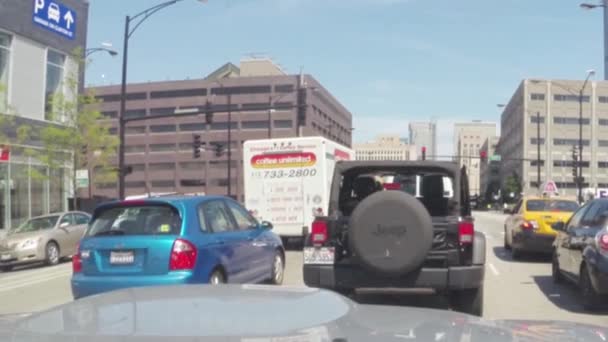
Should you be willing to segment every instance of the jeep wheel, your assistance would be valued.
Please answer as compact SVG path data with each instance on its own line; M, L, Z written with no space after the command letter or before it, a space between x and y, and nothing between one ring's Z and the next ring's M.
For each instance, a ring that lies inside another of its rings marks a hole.
M450 295L450 304L453 310L477 316L482 316L483 312L483 287L479 287L481 288L458 290L460 291L453 291Z
M415 270L423 263L431 247L433 238L433 227L430 215L418 199L404 192L398 191L385 191L374 193L358 204L350 218L349 223L350 227L348 241L350 249L361 264L372 272L390 276L399 276Z

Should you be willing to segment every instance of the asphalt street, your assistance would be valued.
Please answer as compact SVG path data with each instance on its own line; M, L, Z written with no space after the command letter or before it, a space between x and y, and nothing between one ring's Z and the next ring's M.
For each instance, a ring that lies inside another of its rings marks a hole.
M503 229L504 215L495 213L482 212L475 214L476 220L475 228L487 234L487 257L484 298L484 317L491 319L510 319L561 320L602 325L608 325L608 311L589 313L584 311L580 303L578 290L573 286L553 284L551 279L550 258L540 255L529 255L518 261L512 260L509 252L503 249ZM71 266L69 261L53 267L33 266L16 270L8 273L0 273L0 314L32 312L46 309L72 300L69 285ZM360 302L367 303L438 308L447 309L447 303L443 297L425 294L406 294L402 293L382 294L366 292L360 292L354 299ZM287 253L285 281L286 285L304 286L302 278L302 259L301 252L293 250Z

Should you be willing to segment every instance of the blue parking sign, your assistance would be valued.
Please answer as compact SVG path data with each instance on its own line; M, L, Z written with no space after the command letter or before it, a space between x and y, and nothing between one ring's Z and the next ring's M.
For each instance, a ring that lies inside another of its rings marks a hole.
M69 39L75 39L76 24L77 16L74 10L55 0L33 0L34 4L33 9L33 22L46 29L61 35Z

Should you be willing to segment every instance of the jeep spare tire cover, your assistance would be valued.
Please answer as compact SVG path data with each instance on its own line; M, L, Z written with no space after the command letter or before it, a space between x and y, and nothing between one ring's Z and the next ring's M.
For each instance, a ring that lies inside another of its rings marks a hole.
M428 212L418 199L402 191L381 191L370 195L358 204L350 218L349 231L349 246L355 257L369 270L387 275L399 276L416 269L423 263L432 244L433 238L433 227L431 218Z

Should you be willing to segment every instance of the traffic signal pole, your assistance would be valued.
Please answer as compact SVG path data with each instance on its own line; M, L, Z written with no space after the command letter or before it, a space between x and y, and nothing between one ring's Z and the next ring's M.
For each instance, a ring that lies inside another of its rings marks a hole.
M537 186L540 191L541 183L541 158L540 129L540 113L538 110L536 114L537 128Z

